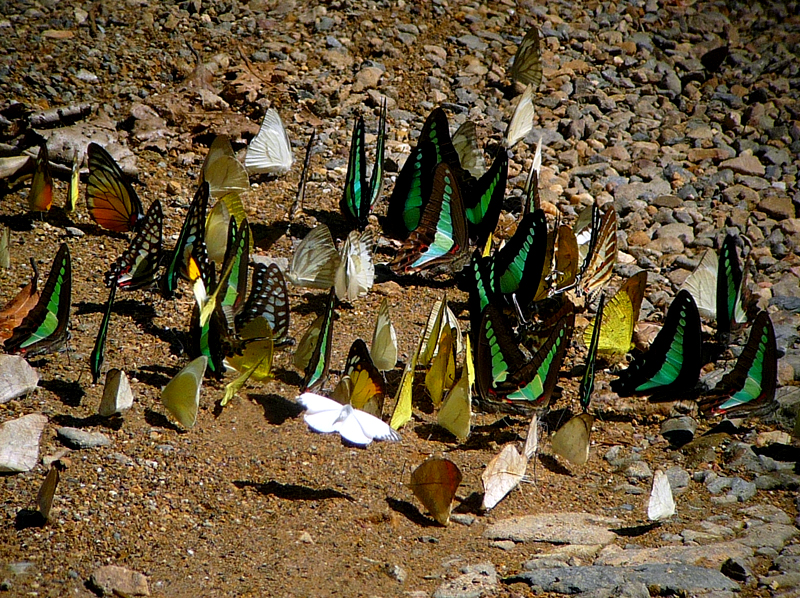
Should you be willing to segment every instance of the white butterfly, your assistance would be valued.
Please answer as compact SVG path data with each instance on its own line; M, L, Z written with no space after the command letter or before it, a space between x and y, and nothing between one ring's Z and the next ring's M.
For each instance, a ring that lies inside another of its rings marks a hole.
M654 473L653 483L648 506L648 518L652 521L659 521L671 517L675 512L675 504L669 480L664 471L657 469Z
M207 356L200 356L192 361L185 367L162 389L161 398L164 405L178 422L187 429L195 426L199 405L200 389L208 360Z
M287 173L293 164L293 156L289 139L279 115L274 109L269 109L266 113L258 134L249 144L245 159L245 167L249 174L258 174L262 173L276 175Z
M336 295L342 301L353 302L356 298L366 295L374 284L375 270L372 258L372 250L375 241L374 234L370 231L363 232L351 231L343 244L340 254L340 262L336 270L334 282Z
M288 271L284 277L295 286L312 288L329 289L334 285L334 277L340 262L340 258L329 229L326 225L320 224L309 232L296 248Z
M306 410L303 418L310 428L321 433L328 433L337 432L346 440L353 444L361 446L367 446L374 440L400 441L400 437L398 433L380 419L360 410L354 408L350 405L343 405L331 399L310 392L306 392L299 396L297 400Z
M533 127L533 121L535 113L533 101L533 85L528 85L520 98L511 120L506 131L506 148L511 149L517 142L526 137Z
M696 268L685 280L679 290L687 290L695 300L699 312L702 317L712 319L716 318L716 304L718 265L718 257L715 251L707 250Z
M452 143L458 155L461 166L473 176L479 179L486 171L486 166L482 151L478 145L476 129L474 122L467 120L460 126L452 136Z
M370 355L376 367L381 371L387 371L393 369L397 362L398 348L396 331L392 323L390 315L388 298L384 298L379 308L377 317L370 351Z
M519 453L515 444L509 443L488 464L482 476L484 491L482 506L483 510L489 510L497 504L512 490L517 486L524 476L527 468L527 458Z

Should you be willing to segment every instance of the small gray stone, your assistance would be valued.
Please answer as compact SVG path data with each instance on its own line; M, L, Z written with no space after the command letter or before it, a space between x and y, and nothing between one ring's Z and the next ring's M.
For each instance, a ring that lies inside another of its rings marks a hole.
M384 568L384 572L391 578L395 580L401 584L405 583L408 575L404 568L396 564L386 564Z
M735 496L739 502L745 502L754 497L757 493L756 483L746 481L736 476L732 481L730 487L731 489L729 494Z
M479 598L484 595L492 592L498 583L497 574L494 565L490 563L483 563L462 568L462 575L439 586L433 594L434 598Z
M694 241L694 233L690 225L675 222L677 223L667 224L663 225L656 229L655 234L655 238L668 237L678 237L685 245L691 245Z
M794 526L772 523L766 523L751 528L746 535L738 539L738 541L748 546L759 548L767 547L779 550L785 547L786 543L798 535L799 531Z
M634 480L639 481L652 479L653 475L651 470L647 463L643 461L634 461L625 469L624 474L629 480Z
M751 154L744 154L737 157L721 162L719 166L720 169L730 169L734 172L740 174L745 175L764 176L766 170L757 157Z
M457 42L471 50L476 51L484 51L489 47L486 43L480 40L477 36L470 34L466 34L457 38Z
M111 444L110 438L104 434L97 432L88 432L77 428L67 427L61 427L57 429L57 435L59 439L63 443L71 448L80 449L92 448L102 446L107 446Z
M717 494L731 487L732 481L730 477L720 476L712 472L711 472L706 478L704 483L708 491L712 494Z

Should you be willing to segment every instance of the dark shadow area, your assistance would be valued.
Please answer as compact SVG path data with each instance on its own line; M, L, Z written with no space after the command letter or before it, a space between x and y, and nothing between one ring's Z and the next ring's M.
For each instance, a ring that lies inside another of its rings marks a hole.
M461 500L459 505L452 510L452 512L463 514L468 513L478 515L482 515L486 512L482 511L483 493L473 492L472 493L462 500Z
M620 536L629 538L642 536L660 526L659 521L647 524L613 529L609 530Z
M321 210L309 208L307 204L303 211L308 215L315 217L319 223L324 224L329 228L334 240L346 238L349 233L353 228L339 211L333 211Z
M282 425L286 421L290 419L294 419L302 413L305 409L300 404L273 393L268 394L248 393L248 397L256 402L263 408L265 420L269 423L278 426Z
M775 443L761 447L753 446L752 449L758 455L762 455L781 462L791 462L800 463L800 448L788 445Z
M538 457L543 466L548 470L553 473L561 475L574 476L572 472L557 461L555 457L551 455L539 453Z
M52 420L56 425L77 428L102 427L113 430L119 430L122 426L123 420L121 416L117 416L112 418L107 418L96 414L88 417L81 418L66 414L60 414L53 417Z
M167 367L155 364L152 364L143 366L135 372L130 372L130 377L135 377L141 382L160 390L164 386L178 373L179 369L172 367Z
M303 292L301 299L304 302L292 306L291 312L302 315L313 314L320 315L324 312L328 302L329 296L326 292Z
M289 222L283 220L267 224L256 222L251 223L250 226L254 247L267 251L276 243L278 239L285 235L287 230L290 226Z
M258 483L254 482L237 480L232 483L239 489L250 488L266 496L274 496L281 499L297 501L298 500L316 500L345 499L354 503L355 499L349 495L329 488L317 489L306 486L294 484L284 484L273 480L265 483Z
M388 497L387 496L386 501L389 507L394 511L404 516L413 523L422 527L441 527L436 521L423 515L416 506L408 502Z
M15 522L15 528L17 531L37 527L43 527L46 525L47 521L38 510L30 509L23 509L16 513Z
M159 427L172 430L181 433L186 433L187 431L171 422L166 416L151 409L147 408L145 411L145 420L150 426Z
M78 382L74 382L62 380L53 379L51 380L40 380L39 385L43 388L56 395L66 405L72 407L79 407L82 399L86 393Z
M288 385L298 387L302 384L303 380L300 374L294 370L290 370L285 368L281 368L277 367L272 369L272 376L276 379L281 381Z

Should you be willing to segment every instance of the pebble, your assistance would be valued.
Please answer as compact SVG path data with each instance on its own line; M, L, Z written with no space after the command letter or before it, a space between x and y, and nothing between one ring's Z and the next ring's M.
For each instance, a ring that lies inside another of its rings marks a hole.
M440 585L433 593L434 598L479 598L494 591L498 584L498 580L495 566L491 563L481 563L483 564L470 565L462 568L461 575Z
M572 513L566 512L523 516L500 520L488 526L483 535L486 538L494 540L512 540L516 542L543 542L561 544L601 545L613 542L617 536L612 529L622 524L622 520L578 512Z
M42 432L48 421L47 417L41 414L30 414L19 418L7 421L0 425L0 472L24 472L29 471L35 467L38 460L39 446Z
M27 360L20 356L16 355L5 355L0 355L0 405L33 392L37 388L39 380L39 376L35 369L28 364Z
M139 572L119 566L113 565L106 565L93 570L89 583L92 587L102 595L143 596L149 596L150 594L147 577Z
M67 427L59 427L56 431L59 438L64 444L74 449L82 449L106 446L111 445L111 439L103 433L97 432L88 432L77 428Z

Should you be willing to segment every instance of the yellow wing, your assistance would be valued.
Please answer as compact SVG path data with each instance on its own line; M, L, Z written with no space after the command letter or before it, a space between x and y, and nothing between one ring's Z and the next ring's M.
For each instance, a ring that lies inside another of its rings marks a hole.
M621 356L626 354L633 347L632 338L635 325L638 320L647 280L647 274L644 270L627 279L623 285L612 299L605 304L598 345L598 353L603 354ZM593 321L584 332L584 342L588 346L590 342L595 323Z

